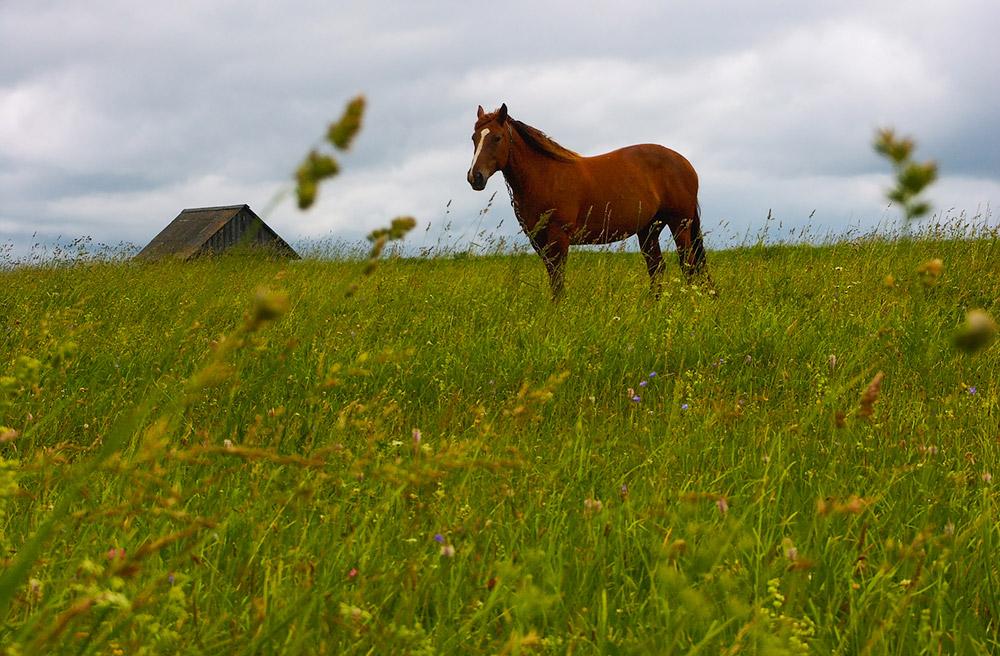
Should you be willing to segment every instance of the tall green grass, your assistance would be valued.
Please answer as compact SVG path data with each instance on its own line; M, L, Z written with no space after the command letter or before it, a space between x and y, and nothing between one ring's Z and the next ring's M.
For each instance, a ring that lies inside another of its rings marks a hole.
M997 234L948 225L901 237L874 235L816 245L756 245L709 254L718 299L668 274L662 299L652 300L639 254L579 251L569 258L566 300L551 304L541 263L532 255L386 260L361 280L357 259L333 256L292 263L235 257L143 265L123 261L19 267L3 271L0 331L0 544L4 558L0 581L0 643L7 654L368 653L986 654L1000 651L1000 526L996 488L1000 445L996 346L969 356L951 341L970 308L998 314Z

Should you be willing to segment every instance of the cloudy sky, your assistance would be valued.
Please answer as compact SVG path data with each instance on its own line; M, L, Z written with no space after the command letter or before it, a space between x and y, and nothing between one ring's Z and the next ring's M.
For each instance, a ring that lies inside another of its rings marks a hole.
M917 159L936 158L943 176L929 194L937 212L996 220L1000 201L1000 94L1000 5L994 0L839 0L835 2L702 0L696 2L555 0L388 2L186 0L158 3L103 0L0 0L0 249L90 236L96 243L144 245L183 208L247 203L261 214L353 94L364 92L370 101L365 125L352 151L340 158L344 173L322 189L317 207L301 214L288 197L264 217L287 241L355 239L399 214L414 215L422 227L409 238L414 247L467 240L477 229L513 236L517 231L501 175L493 176L485 192L473 192L465 180L473 149L471 137L478 104L491 111L505 101L512 116L541 129L569 148L588 156L640 141L661 143L685 154L700 173L703 216L710 246L719 248L763 229L769 211L784 233L808 224L819 235L864 231L898 217L883 199L889 169L870 149L874 130L886 124L918 139ZM494 191L498 196L486 215L480 215Z

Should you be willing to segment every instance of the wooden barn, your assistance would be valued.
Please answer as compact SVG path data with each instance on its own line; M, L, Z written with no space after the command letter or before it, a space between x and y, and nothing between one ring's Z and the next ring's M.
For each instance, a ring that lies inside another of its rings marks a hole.
M134 258L141 260L158 260L164 258L188 259L195 256L217 254L232 248L259 248L275 256L298 259L298 254L254 213L247 204L231 206L185 209L146 246Z

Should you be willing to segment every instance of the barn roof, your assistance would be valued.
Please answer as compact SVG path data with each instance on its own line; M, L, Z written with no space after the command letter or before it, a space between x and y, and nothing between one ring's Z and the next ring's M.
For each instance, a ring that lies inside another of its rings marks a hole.
M185 209L144 248L136 255L136 259L154 260L169 257L187 259L197 254L216 253L235 246L266 246L277 253L297 258L295 251L254 213L247 204L227 206Z

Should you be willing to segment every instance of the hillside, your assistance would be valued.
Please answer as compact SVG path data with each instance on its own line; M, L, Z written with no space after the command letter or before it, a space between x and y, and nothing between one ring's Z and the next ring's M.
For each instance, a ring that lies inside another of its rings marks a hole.
M569 256L566 299L553 305L541 264L534 255L384 260L366 277L353 259L270 261L239 257L149 265L120 262L22 267L1 273L0 450L1 643L7 653L417 653L907 653L989 654L1000 650L1000 529L997 488L1000 471L1000 371L996 344L973 354L956 349L952 339L974 307L1000 316L997 235L932 228L914 239L872 237L823 245L756 246L708 254L718 296L684 285L671 255L662 299L652 300L640 255L582 251Z

